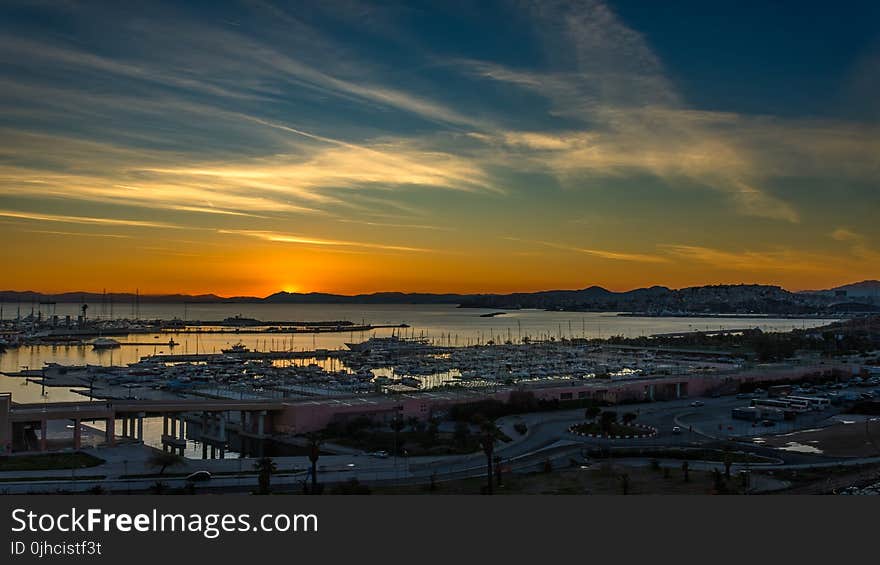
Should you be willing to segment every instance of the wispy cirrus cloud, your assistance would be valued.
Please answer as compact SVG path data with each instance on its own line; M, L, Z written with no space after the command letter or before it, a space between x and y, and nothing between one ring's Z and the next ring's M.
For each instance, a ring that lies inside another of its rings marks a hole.
M823 256L788 248L780 248L765 250L732 250L693 245L660 244L659 248L672 257L692 263L707 265L723 271L771 272L800 272L804 273L833 272L840 267L840 263L833 265Z
M639 33L625 26L602 1L576 2L535 2L528 5L545 43L551 69L515 69L490 61L460 60L456 64L473 75L526 90L551 102L551 113L581 125L581 129L546 131L509 130L477 133L474 137L496 147L495 158L526 168L543 168L573 186L586 175L624 175L642 171L666 179L671 185L685 180L724 193L742 214L797 223L801 215L795 203L771 192L767 184L775 178L795 175L839 173L865 179L880 172L878 161L870 156L880 150L880 129L836 122L780 119L690 109L667 76L662 64Z
M433 8L377 7L355 0L344 10L316 7L314 13L255 0L237 3L219 18L182 6L83 5L66 13L63 31L37 18L0 26L0 104L5 109L0 139L0 206L29 217L6 217L13 237L25 221L103 225L104 215L131 227L172 226L206 230L201 244L253 246L257 241L308 247L335 253L443 252L477 262L474 242L496 240L500 233L529 233L535 242L499 249L499 258L528 257L529 270L554 248L575 274L597 264L609 271L659 274L682 270L808 273L811 261L826 272L872 261L876 241L865 212L877 201L869 191L880 174L880 130L874 122L853 123L841 118L776 117L697 107L675 80L686 71L668 71L649 40L618 17L608 3L597 0L517 2L488 42L481 33L496 21L476 21L458 30L480 40L450 44L426 40L418 25ZM834 223L847 222L831 239L816 220L839 186L845 188ZM456 6L439 14L461 22L484 11ZM490 281L490 266L471 267L471 275ZM575 226L573 218L592 218L587 230ZM725 234L737 243L728 248L718 243Z
M186 229L182 226L176 225L164 222L159 222L127 219L63 215L34 213L3 209L0 209L0 217L24 220L28 220L44 222L54 222L76 224L85 224L143 228L182 229Z
M415 252L425 252L429 250L409 246L391 245L387 244L329 239L321 238L298 234L257 230L219 230L219 233L249 237L270 242L296 244L315 246L346 247L388 251Z
M583 254L603 259L617 261L625 261L647 263L665 263L669 261L667 258L656 254L649 254L607 250L603 249L586 248L572 245L568 245L545 241L540 241L528 240L511 237L506 237L507 240L546 247L573 253Z
M831 232L830 237L839 242L849 245L849 252L855 257L861 260L875 264L880 264L880 251L872 248L868 238L862 234L844 227L840 227Z

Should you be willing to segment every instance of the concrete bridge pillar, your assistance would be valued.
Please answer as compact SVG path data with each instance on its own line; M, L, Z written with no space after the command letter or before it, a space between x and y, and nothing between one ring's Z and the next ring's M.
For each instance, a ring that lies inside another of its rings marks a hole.
M81 420L75 418L74 423L74 431L73 435L74 445L74 449L78 450L81 446Z
M163 414L163 436L167 436L168 435L169 421L168 414Z
M653 401L654 399L654 385L650 383L648 392L649 398L649 400Z
M137 440L143 442L144 438L143 428L144 420L144 413L139 413L137 417Z
M111 414L106 420L105 435L105 443L111 447L115 445L115 415Z
M48 423L46 419L42 419L40 423L41 424L40 445L40 451L46 451L48 448L47 431L47 427Z
M128 417L123 417L122 422L122 428L121 433L122 437L127 437L129 434L128 429L128 425L129 421Z
M186 439L185 434L185 421L184 416L185 415L181 414L177 417L179 417L179 438L180 440L184 440Z
M218 433L218 438L222 441L226 442L226 417L225 413L221 412L218 418L218 424L219 428Z
M678 382L676 384L676 398L681 398L681 384L682 383Z
M170 434L173 438L177 436L177 420L175 416L171 415L169 416L170 422Z

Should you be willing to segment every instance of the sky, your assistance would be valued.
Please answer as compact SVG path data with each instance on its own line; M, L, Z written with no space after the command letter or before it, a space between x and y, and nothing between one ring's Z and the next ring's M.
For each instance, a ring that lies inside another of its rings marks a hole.
M507 292L603 286L616 291L659 284L671 287L729 283L777 284L793 290L827 288L880 275L880 2L516 1L367 3L360 0L285 3L259 0L150 3L6 0L0 11L0 289L43 291L181 292L263 296L275 292Z

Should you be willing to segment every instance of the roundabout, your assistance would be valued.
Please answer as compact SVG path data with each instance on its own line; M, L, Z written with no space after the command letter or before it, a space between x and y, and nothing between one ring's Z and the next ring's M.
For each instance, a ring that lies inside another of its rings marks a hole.
M568 432L574 435L588 438L616 440L650 438L657 435L657 429L651 426L636 424L628 424L614 423L604 426L596 422L587 422L573 425L568 428Z

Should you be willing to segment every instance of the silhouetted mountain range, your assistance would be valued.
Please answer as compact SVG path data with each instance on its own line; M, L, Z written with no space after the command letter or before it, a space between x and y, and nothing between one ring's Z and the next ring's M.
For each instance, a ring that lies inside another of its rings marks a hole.
M52 295L29 291L0 291L0 301L8 303L32 303L45 302L133 304L136 300L142 303L263 303L286 304L455 304L467 308L515 309L528 308L559 310L639 312L651 314L734 313L755 313L788 315L820 313L836 309L850 312L880 310L880 281L869 280L825 290L798 292L790 292L778 286L762 285L713 285L675 289L659 286L617 292L594 286L579 290L554 290L526 293L494 294L453 294L383 292L370 294L346 295L323 293L296 293L280 292L264 297L222 297L212 294L190 295L179 294L163 295L137 295L133 293L106 293L70 292Z

